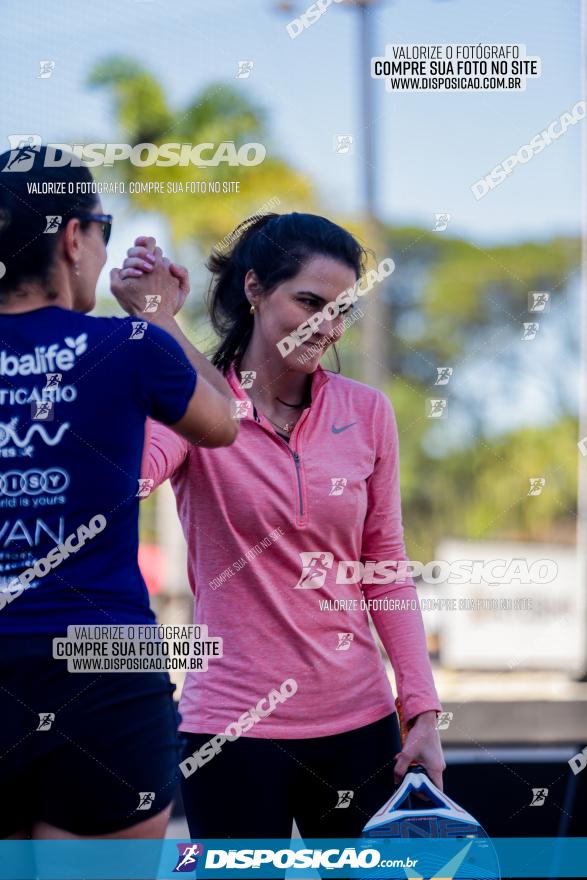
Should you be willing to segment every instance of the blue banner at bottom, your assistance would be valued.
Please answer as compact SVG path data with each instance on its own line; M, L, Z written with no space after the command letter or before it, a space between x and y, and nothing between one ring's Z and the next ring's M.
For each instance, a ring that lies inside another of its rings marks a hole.
M183 875L188 878L303 878L335 877L340 878L397 878L419 880L497 880L505 878L587 878L587 838L399 839L338 839L272 839L29 841L0 841L0 880L173 880Z

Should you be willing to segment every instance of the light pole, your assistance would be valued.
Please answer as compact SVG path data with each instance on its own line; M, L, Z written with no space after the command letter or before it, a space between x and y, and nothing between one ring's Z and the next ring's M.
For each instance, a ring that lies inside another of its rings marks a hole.
M363 183L364 217L369 246L373 248L379 260L385 255L381 253L383 238L380 223L377 218L377 212L375 198L376 174L376 149L373 80L370 75L371 61L373 54L373 21L370 13L372 8L378 0L349 0L349 4L357 7L359 15L359 32L360 40L359 63L361 138L363 150L363 160L361 164ZM380 386L385 378L385 346L383 321L384 311L379 289L365 304L365 318L362 331L363 349L366 355L362 360L362 378L368 385Z
M362 212L368 247L374 251L379 260L384 256L380 251L383 245L380 225L376 216L375 196L376 174L375 143L376 145L373 91L374 82L370 75L370 60L372 56L373 32L371 10L381 0L338 0L341 5L357 8L359 16L359 113L361 132L358 141L363 154L361 164ZM361 362L362 379L368 384L378 386L383 380L385 351L383 337L381 296L376 293L366 298L361 307L366 312L362 327L362 345L365 356ZM280 0L274 4L278 11L291 14L300 4L289 0Z
M388 255L381 252L385 244L381 223L377 216L375 190L377 177L376 170L376 117L374 111L374 81L371 76L371 59L374 55L373 44L373 8L384 0L339 0L340 5L357 8L359 18L359 114L361 131L359 141L363 154L361 165L362 191L362 211L368 246L373 250L379 260ZM361 306L365 311L365 319L362 326L363 349L366 356L362 360L361 371L363 380L370 385L381 386L386 373L384 314L380 288L376 293L368 297ZM289 0L279 0L274 7L282 12L290 13L300 4Z
M578 463L577 538L577 565L579 614L582 622L580 627L582 656L578 672L578 677L585 679L587 675L587 134L584 124L581 128L582 231L582 262L580 308L581 336L579 370L579 433L580 451ZM582 87L582 100L587 102L587 0L583 0L581 7L581 66L580 79Z

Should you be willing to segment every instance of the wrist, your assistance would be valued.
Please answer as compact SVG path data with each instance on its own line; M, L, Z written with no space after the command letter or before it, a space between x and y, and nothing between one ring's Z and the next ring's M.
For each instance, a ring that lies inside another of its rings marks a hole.
M158 311L146 313L142 311L136 313L133 317L139 317L142 319L161 327L165 328L176 324L174 316L168 313L157 310Z
M408 723L410 728L416 725L420 727L426 726L427 727L436 728L438 714L436 710L427 710L412 718Z

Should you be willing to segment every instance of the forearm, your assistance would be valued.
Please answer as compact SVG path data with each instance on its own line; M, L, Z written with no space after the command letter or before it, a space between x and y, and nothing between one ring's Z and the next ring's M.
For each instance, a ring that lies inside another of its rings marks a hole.
M398 692L402 705L406 724L418 716L425 723L436 719L436 713L443 710L434 684L420 608L405 610L394 610L374 609L370 611L373 622L394 669ZM389 592L389 598L395 600L417 600L416 587L410 586L396 587ZM379 594L377 599L384 599L387 593Z
M427 710L420 713L412 718L411 721L412 723L417 721L419 725L420 724L428 726L432 728L436 728L438 717L437 713L440 709L436 710Z
M170 478L175 471L181 466L185 459L189 448L187 441L168 428L147 417L145 424L144 446L141 467L141 478L153 481L149 486L150 492L154 491L161 483Z
M191 364L204 379L226 398L233 400L234 396L226 379L190 341L181 329L175 318L170 315L155 312L145 317L169 333L181 346Z

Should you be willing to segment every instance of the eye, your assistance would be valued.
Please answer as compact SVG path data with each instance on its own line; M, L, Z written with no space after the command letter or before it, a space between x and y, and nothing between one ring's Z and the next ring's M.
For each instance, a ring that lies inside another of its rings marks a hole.
M297 300L308 310L314 310L318 307L316 300L306 297L301 297Z

